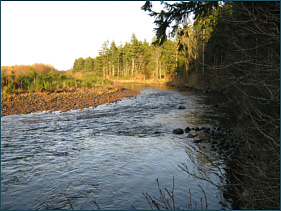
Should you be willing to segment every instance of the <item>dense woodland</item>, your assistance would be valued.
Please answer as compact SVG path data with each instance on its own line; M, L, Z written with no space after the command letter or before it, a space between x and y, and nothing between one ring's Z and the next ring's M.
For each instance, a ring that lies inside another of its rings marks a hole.
M179 59L184 59L179 54L177 50L177 45L176 41L167 40L162 46L149 44L146 40L140 41L137 39L135 34L132 34L131 41L125 43L125 45L116 46L115 42L113 40L110 44L109 41L104 42L98 56L94 58L89 57L85 59L81 58L76 59L73 66L73 72L93 72L99 76L104 77L116 78L116 77L120 78L157 79L161 79L174 74L177 69Z

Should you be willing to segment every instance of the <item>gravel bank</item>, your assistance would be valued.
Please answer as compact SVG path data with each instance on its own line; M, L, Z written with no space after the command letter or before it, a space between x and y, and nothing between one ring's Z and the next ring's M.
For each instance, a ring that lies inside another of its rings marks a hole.
M111 103L119 100L126 97L131 97L139 94L139 92L127 89L122 88L114 89L100 90L88 89L66 90L62 90L54 92L50 92L46 90L41 90L41 92L16 95L5 95L1 96L1 117L3 116L17 114L27 114L40 111L47 111L51 113L53 111L59 111L64 112L70 110L82 109L84 108L95 107L101 104Z

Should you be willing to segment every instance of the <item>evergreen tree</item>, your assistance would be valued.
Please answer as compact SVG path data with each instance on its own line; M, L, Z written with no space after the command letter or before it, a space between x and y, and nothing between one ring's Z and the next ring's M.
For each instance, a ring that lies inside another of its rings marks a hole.
M109 52L110 64L110 74L111 76L115 76L116 74L116 69L118 61L118 57L117 50L118 50L116 46L114 41L113 40L110 46Z
M167 33L166 35L167 28L172 27L171 35L175 36L180 25L185 24L190 14L194 12L195 19L209 14L213 9L218 7L219 5L218 1L192 1L176 3L170 4L166 2L160 2L165 6L160 12L156 12L152 10L152 2L148 1L142 6L143 11L148 11L150 16L155 17L155 21L153 22L157 25L156 32L156 39L155 43L159 43L161 46L167 39Z
M79 72L83 70L84 66L84 60L81 56L80 58L76 59L73 66L73 72Z
M109 41L107 40L108 41L104 42L100 51L99 54L101 57L102 69L103 77L106 78L104 77L108 76L109 68L109 51L108 47Z
M89 57L85 59L84 64L84 72L92 72L93 70L93 59L90 57Z
M162 71L161 76L165 77L168 75L174 75L174 73L176 69L177 66L176 61L177 50L177 46L176 42L171 40L168 40L163 44L162 49L162 55L163 55L161 60L162 64Z
M142 45L141 44L141 49L143 57L142 67L141 72L142 70L142 74L144 74L145 78L148 79L151 77L151 71L150 67L151 57L153 53L152 50L153 50L152 48L146 40L145 39Z
M130 50L129 54L131 59L131 76L133 77L136 71L135 69L137 60L137 58L139 55L139 41L137 39L135 34L132 34L130 46Z
M102 61L102 57L100 56L96 56L98 57L94 58L94 72L97 76L101 77L103 76L102 67L103 66L102 63L103 65Z

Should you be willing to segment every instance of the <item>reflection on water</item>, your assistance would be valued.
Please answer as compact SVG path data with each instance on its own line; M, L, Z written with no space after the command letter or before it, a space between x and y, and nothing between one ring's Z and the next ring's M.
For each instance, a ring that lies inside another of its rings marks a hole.
M195 156L194 162L203 169L212 180L218 184L222 183L219 174L211 164L219 159L207 150L213 161L201 154L202 148L186 138L186 134L180 135L171 134L173 129L200 126L213 127L215 120L225 119L225 114L212 107L206 105L206 96L190 92L181 92L163 87L135 86L134 89L141 89L141 94L132 98L123 99L118 102L87 109L70 111L63 113L56 112L49 114L39 112L31 114L6 116L1 118L1 209L71 209L64 193L68 197L75 209L95 209L94 200L98 203L101 209L130 209L132 205L138 209L151 209L141 193L146 192L153 196L159 195L155 179L159 179L161 186L170 188L172 184L172 178L175 177L176 206L180 208L187 208L190 188L192 195L192 203L200 204L200 199L204 196L198 184L205 190L208 198L208 209L220 209L221 193L206 181L202 181L189 176L178 167L181 163L186 163L192 171L198 173L185 150ZM179 105L183 105L188 109L182 110L177 110ZM208 149L207 143L204 149Z

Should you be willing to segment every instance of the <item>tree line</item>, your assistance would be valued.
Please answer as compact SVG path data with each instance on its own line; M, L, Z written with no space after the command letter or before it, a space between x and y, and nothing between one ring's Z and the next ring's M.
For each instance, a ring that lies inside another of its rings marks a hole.
M159 79L169 77L175 74L183 62L183 55L178 53L176 41L168 40L162 45L152 45L145 40L140 42L137 38L135 34L132 34L131 40L123 45L116 46L114 40L110 43L107 41L103 43L98 56L94 58L89 57L85 59L81 57L75 60L73 67L73 72L92 72L102 77L113 77L148 79Z

